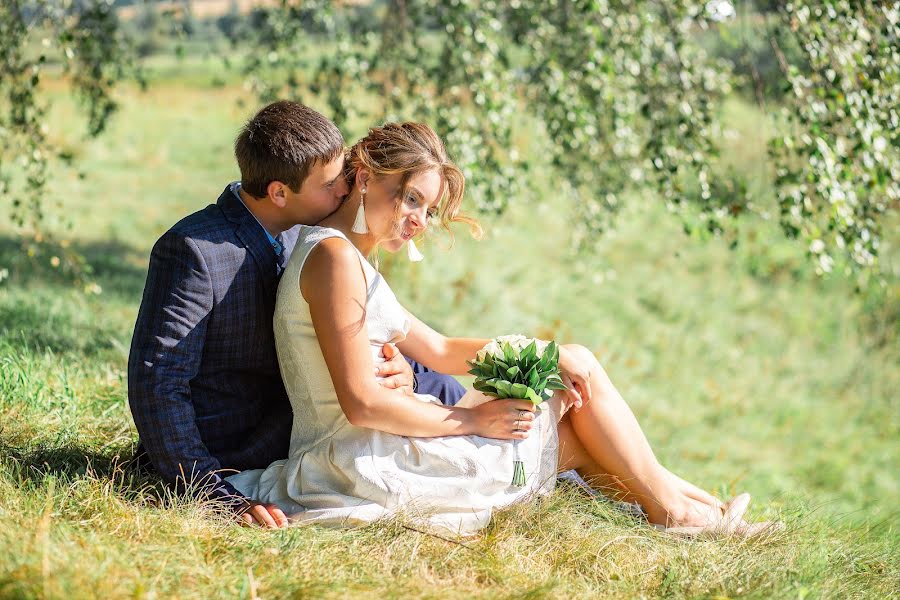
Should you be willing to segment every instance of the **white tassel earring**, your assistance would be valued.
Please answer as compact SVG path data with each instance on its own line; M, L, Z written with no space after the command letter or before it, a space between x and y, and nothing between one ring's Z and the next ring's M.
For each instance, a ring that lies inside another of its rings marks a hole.
M412 262L419 262L424 259L424 255L420 252L412 239L407 242L407 249L408 259Z
M367 226L364 206L366 190L367 189L363 188L360 191L360 203L353 226L351 227L351 231L358 234L365 234L369 231Z

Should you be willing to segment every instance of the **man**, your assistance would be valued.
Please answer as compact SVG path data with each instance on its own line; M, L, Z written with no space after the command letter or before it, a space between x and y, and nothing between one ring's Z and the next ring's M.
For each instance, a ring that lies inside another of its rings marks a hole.
M266 106L244 126L234 145L242 180L227 186L216 203L179 221L157 241L152 251L144 293L135 328L128 365L128 390L130 407L141 441L138 458L146 457L167 483L197 496L213 498L237 509L245 523L276 527L287 525L286 516L274 505L263 505L242 496L220 476L219 472L260 468L288 455L292 413L278 368L272 325L278 279L297 239L297 225L315 223L336 210L349 188L343 177L343 139L335 124L317 112L296 102L282 101ZM408 363L389 345L380 372L385 386L393 388L408 386L455 404L464 391L454 379Z

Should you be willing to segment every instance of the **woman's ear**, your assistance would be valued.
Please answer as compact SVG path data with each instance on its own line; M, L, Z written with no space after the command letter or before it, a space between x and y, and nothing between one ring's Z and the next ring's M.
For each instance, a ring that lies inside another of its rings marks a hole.
M363 168L357 170L355 178L355 186L359 189L364 189L367 185L370 178L370 174L369 171Z
M272 202L275 205L279 208L285 208L287 201L287 199L285 191L286 185L278 181L271 181L267 187L267 196Z

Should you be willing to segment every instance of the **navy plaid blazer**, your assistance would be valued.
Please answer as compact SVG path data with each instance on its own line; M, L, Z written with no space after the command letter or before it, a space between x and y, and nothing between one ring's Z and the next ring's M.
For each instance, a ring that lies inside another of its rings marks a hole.
M221 478L234 471L268 466L272 461L287 457L292 423L292 412L279 371L272 326L278 280L275 253L260 224L227 186L216 203L179 221L157 241L152 250L146 284L135 327L128 363L128 400L141 443L138 455L144 453L166 482L177 487L237 504L244 502L240 493ZM462 396L463 389L454 379L413 364L419 392L432 394L453 405ZM299 226L282 233L284 252L289 256L297 240Z

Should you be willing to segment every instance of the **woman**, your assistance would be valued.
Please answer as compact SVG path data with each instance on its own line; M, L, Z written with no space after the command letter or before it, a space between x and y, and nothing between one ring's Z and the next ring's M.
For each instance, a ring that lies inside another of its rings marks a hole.
M451 374L466 374L469 360L490 340L443 337L406 311L368 260L379 247L395 253L436 220L446 229L451 222L467 222L477 232L475 222L459 214L465 178L448 158L439 137L424 124L402 123L375 128L349 151L345 169L352 190L340 209L315 227L304 227L279 285L274 323L279 362L294 413L290 456L266 469L240 473L228 479L245 495L277 504L294 520L336 524L358 524L401 514L431 528L469 535L488 523L492 510L552 489L557 471L575 469L593 486L611 489L623 500L640 503L652 524L688 533L725 530L752 533L753 529L740 519L750 498L744 494L725 504L660 466L632 413L590 351L575 345L561 346L560 367L570 389L536 408L529 400L486 400L473 390L456 406L443 406L436 398L378 386L375 370L383 344L393 342L406 355L435 370ZM530 477L523 488L510 487L513 465L512 445L516 441Z

